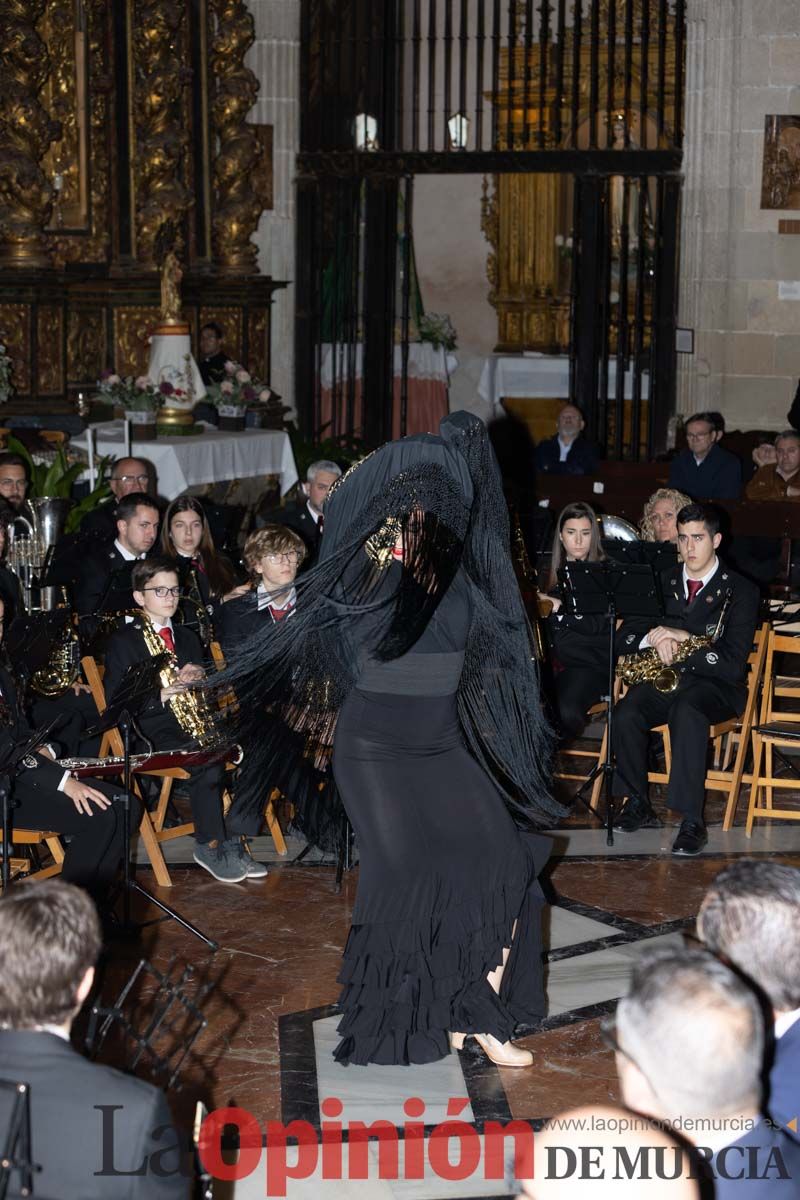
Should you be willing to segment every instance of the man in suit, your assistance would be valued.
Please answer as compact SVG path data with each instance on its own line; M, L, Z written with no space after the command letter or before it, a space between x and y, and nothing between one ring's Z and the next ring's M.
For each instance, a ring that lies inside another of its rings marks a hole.
M121 861L123 850L123 813L120 805L111 800L121 792L119 785L85 778L75 779L55 761L56 743L43 746L25 756L13 781L11 797L12 825L35 830L49 830L70 836L61 873L63 877L91 890L103 902ZM28 741L34 732L20 706L12 676L0 667L0 757ZM131 828L138 827L138 800L131 796ZM0 599L0 639L3 627L3 604Z
M624 1102L629 1109L672 1125L694 1146L706 1172L714 1179L715 1200L789 1200L800 1192L800 1145L762 1117L761 1099L764 1044L763 1016L757 996L739 975L705 951L665 948L646 952L637 958L628 994L618 1002L614 1029L606 1029L616 1052L616 1066Z
M102 941L97 913L88 894L65 882L52 880L28 887L15 887L0 905L0 959L4 965L0 982L0 1076L7 1082L29 1084L31 1159L41 1168L33 1174L35 1195L60 1200L188 1200L188 1174L182 1173L179 1142L163 1092L146 1082L85 1058L70 1045L71 1025L93 988L95 967ZM0 1091L0 1128L7 1128L11 1107L11 1092ZM20 1176L11 1174L11 1194L19 1196Z
M697 919L697 931L704 944L724 961L730 963L745 976L766 1001L774 1019L767 1108L773 1121L795 1140L800 1141L800 869L770 860L744 859L724 868L715 878L703 900Z
M137 720L141 731L159 750L184 748L197 744L189 731L181 726L170 702L190 685L201 682L204 676L201 645L195 633L172 622L179 603L180 587L174 564L166 557L136 562L132 572L133 597L142 615L111 634L106 649L104 684L107 698L111 699L130 666L149 660L150 656L143 630L145 621L149 623L173 658L177 673L173 684L154 691ZM223 808L224 765L219 763L190 768L191 776L189 787L195 832L194 860L221 882L232 883L261 878L268 872L251 858L240 838L230 837L226 831Z
M674 458L670 466L668 485L696 499L739 499L742 487L742 473L739 459L719 444L720 435L714 419L717 414L699 413L688 419L685 426L687 447Z
M319 460L307 467L306 482L302 486L303 495L300 500L288 504L258 519L257 523L261 528L265 525L279 525L288 527L300 536L305 544L308 554L304 564L306 568L313 566L318 556L324 521L323 510L330 489L342 473L337 464L327 460Z
M97 624L94 618L97 613L135 608L131 585L131 573L133 564L147 555L154 545L158 532L160 515L154 501L144 493L134 492L125 496L116 506L116 536L110 547L100 547L85 556L75 590L75 606L82 619L82 631L90 636Z
M714 644L697 649L678 665L679 679L677 689L663 694L650 682L635 684L616 708L613 726L613 745L618 770L614 783L614 795L630 795L616 827L624 832L661 824L647 800L647 754L650 729L667 722L674 754L667 795L668 807L681 813L683 820L672 850L675 855L699 854L708 839L703 817L705 766L710 725L741 714L746 700L747 663L757 623L759 596L757 587L719 562L716 552L721 540L717 515L709 506L690 504L678 513L678 552L684 566L662 572L661 583L665 605L664 624L653 627L651 619L629 618L617 634L617 646L625 656L652 647L666 668L672 664L680 644L693 636L711 637L725 608L723 625Z
M535 465L538 472L559 475L590 475L594 473L599 457L598 448L590 441L582 436L585 422L582 412L576 405L564 404L558 415L556 433L550 438L540 442L535 451Z
M149 491L151 477L148 464L140 458L127 457L121 459L114 463L109 480L109 485L112 495L84 517L80 526L80 534L89 536L103 542L112 542L117 535L116 518L117 507L125 497L134 493L145 494Z

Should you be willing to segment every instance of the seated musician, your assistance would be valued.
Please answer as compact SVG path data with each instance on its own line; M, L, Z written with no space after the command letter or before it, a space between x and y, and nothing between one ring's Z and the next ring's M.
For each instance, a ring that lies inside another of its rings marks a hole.
M194 496L182 496L172 501L167 510L161 528L161 550L164 556L169 557L177 568L182 591L181 608L183 623L197 633L205 650L215 635L219 609L222 600L233 593L235 578L233 566L228 558L216 549L203 506Z
M131 493L121 499L116 508L116 538L110 546L100 547L84 556L74 591L75 606L82 619L82 633L92 633L96 627L96 613L120 611L134 608L131 583L132 566L137 560L144 559L156 541L160 517L159 511L153 499L143 493Z
M697 855L708 841L703 817L705 769L710 725L739 715L745 706L747 663L757 623L759 596L755 585L720 562L716 553L720 543L719 522L713 507L690 503L678 513L678 550L683 566L662 572L661 578L665 607L664 623L653 627L652 620L629 618L618 632L618 648L626 655L652 647L665 667L681 656L680 645L691 637L712 637L728 600L716 642L696 649L685 659L674 664L679 677L675 690L663 693L647 680L634 685L616 708L613 727L613 747L616 757L615 794L629 798L615 826L624 833L661 824L647 798L647 754L650 729L665 722L669 726L672 749L672 766L667 795L667 806L681 814L682 823L672 848L673 855Z
M586 711L607 691L608 623L603 616L570 614L564 611L558 575L563 562L595 562L606 558L600 543L600 528L594 511L589 505L579 502L565 507L559 515L556 525L546 594L541 595L540 599L552 602L552 609L544 623L550 650L554 681L554 702L557 725L563 738L568 740L580 734L586 724Z
M174 656L175 678L173 684L156 689L137 721L141 733L159 750L184 749L198 745L193 732L178 720L183 710L179 700L189 684L199 682L204 676L201 645L194 632L172 623L179 601L180 588L177 571L169 559L153 558L135 563L132 572L133 597L140 610L140 616L111 634L107 644L104 682L107 699L111 701L129 666L149 660L153 653L148 645L148 637L155 635ZM230 837L226 831L223 809L224 768L221 763L190 767L191 779L189 785L195 833L194 860L221 882L233 883L266 875L266 868L251 858L240 838Z
M226 651L262 628L265 621L274 623L283 619L294 611L296 599L294 580L307 554L306 546L301 537L288 527L268 525L251 534L246 541L243 553L244 561L250 575L250 583L234 590L221 608L218 624L221 645Z
M12 786L12 822L16 827L37 830L48 830L69 835L61 877L90 890L101 905L106 901L108 888L117 872L123 853L123 806L112 802L111 796L120 794L119 785L93 779L75 778L54 760L55 746L50 745L26 756ZM19 703L13 679L4 668L0 668L0 756L6 755L10 749L25 743L33 732ZM131 826L136 829L139 818L138 799L132 797ZM0 598L0 639L2 638L4 605Z

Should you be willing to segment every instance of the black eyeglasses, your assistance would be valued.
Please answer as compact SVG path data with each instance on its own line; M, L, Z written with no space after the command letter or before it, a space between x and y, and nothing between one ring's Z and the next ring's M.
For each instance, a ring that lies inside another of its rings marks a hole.
M143 592L148 591L154 592L157 597L161 599L165 599L169 596L174 597L178 597L181 591L180 586L171 587L159 586L154 587L146 587L142 589Z

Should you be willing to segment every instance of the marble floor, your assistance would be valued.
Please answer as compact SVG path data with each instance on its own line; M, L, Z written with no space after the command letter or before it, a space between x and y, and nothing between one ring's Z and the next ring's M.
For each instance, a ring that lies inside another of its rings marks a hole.
M141 944L115 948L104 965L103 997L113 996L141 954L162 971L173 961L193 964L196 973L186 992L211 988L201 1003L209 1024L183 1063L180 1090L170 1096L178 1119L188 1120L199 1097L210 1108L235 1105L251 1113L263 1130L266 1121L306 1121L318 1132L327 1116L343 1122L419 1122L426 1142L421 1179L405 1166L401 1144L398 1169L390 1163L380 1179L377 1143L363 1147L369 1179L349 1179L346 1153L341 1175L290 1150L289 1161L299 1163L285 1193L299 1200L400 1197L412 1199L505 1196L515 1191L509 1170L495 1159L488 1179L485 1123L523 1120L533 1124L575 1104L618 1100L613 1058L600 1039L599 1025L625 989L632 966L645 947L679 942L689 932L706 887L722 867L741 855L770 855L800 866L800 823L760 823L749 840L741 827L721 832L722 800L708 802L711 838L704 854L692 859L671 858L672 821L658 800L666 827L616 838L609 848L604 831L583 812L553 834L553 855L543 878L550 903L546 918L548 1015L535 1027L521 1029L518 1041L534 1053L534 1067L520 1071L495 1068L469 1041L465 1050L428 1067L339 1067L330 1056L336 1037L336 976L357 885L358 867L346 874L338 893L332 866L291 861L300 847L289 838L289 854L280 860L267 837L254 843L255 856L271 864L266 880L221 886L190 862L190 844L180 839L168 845L174 887L153 889L151 873L142 866L139 879L220 944L216 955L171 919L147 927ZM446 1182L431 1170L427 1153L432 1127L453 1116L472 1125L481 1165L465 1180ZM214 1196L245 1200L276 1192L263 1161L236 1184L219 1185ZM136 901L142 916L155 917L155 911ZM320 1106L336 1099L336 1116ZM404 1106L417 1099L413 1113Z

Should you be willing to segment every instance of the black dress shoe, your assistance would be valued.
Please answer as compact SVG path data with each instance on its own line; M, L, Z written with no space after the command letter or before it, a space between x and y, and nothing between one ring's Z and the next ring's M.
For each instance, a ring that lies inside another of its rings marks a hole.
M672 847L672 854L680 856L691 856L699 854L708 841L707 829L702 822L686 819L681 824L678 834Z
M619 816L614 819L613 828L623 833L631 833L643 828L660 828L663 824L651 806L645 801L630 797Z

